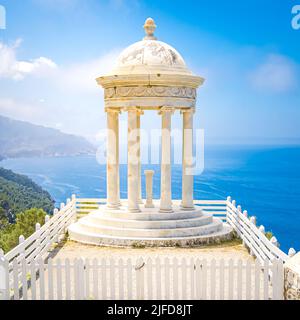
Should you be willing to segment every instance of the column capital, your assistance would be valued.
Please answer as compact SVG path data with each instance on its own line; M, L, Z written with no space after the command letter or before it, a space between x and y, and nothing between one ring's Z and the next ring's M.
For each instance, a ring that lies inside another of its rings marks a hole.
M124 107L122 110L125 112L135 112L140 115L143 115L144 113L145 112L141 109L143 108L131 106L129 107Z
M120 114L121 112L122 111L118 108L105 107L105 112L108 113L115 113Z
M155 171L154 173L154 170L145 170L144 173L146 175L154 175Z
M174 113L176 109L175 107L163 106L165 107L161 107L158 112L159 115L162 115L163 113L170 112L171 114L175 114Z
M182 114L186 113L190 113L194 114L196 112L195 108L183 108L185 109L180 109L180 113Z

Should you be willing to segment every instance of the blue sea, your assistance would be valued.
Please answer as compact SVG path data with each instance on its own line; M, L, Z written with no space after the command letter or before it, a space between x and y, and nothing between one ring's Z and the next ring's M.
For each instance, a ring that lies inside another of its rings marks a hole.
M287 252L291 246L300 251L300 147L264 146L259 147L247 146L216 146L205 148L205 169L202 175L195 177L195 199L225 199L229 195L241 205L243 210L248 210L249 214L256 216L259 224L263 224L268 231L272 231L280 243L281 249ZM57 203L63 202L74 193L80 197L106 197L106 169L104 165L99 165L94 156L81 156L79 157L45 158L21 158L2 161L0 165L21 174L26 174L50 193ZM181 167L175 164L172 169L172 191L174 199L181 199ZM160 169L158 165L143 166L142 170L151 168L155 170L154 183L154 197L159 199L160 189ZM127 198L126 171L126 165L121 165L120 170L121 179L120 184L122 198ZM145 182L143 176L142 180L143 196L145 196Z

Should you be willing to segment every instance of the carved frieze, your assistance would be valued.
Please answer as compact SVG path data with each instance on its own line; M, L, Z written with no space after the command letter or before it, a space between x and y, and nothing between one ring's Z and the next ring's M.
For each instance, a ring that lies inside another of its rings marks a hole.
M154 86L148 87L150 86L138 86L136 87L121 87L109 88L105 89L105 99L121 98L140 97L176 97L181 98L196 99L196 89L192 88L184 87L174 87Z

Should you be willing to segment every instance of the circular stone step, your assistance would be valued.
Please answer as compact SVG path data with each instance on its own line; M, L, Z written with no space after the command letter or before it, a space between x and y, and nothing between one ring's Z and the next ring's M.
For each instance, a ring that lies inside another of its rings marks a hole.
M172 228L148 229L144 228L142 229L123 227L118 227L106 226L98 224L95 224L86 219L85 220L81 220L78 226L83 232L88 232L100 234L105 235L127 237L136 237L143 238L141 237L154 238L179 237L190 236L194 236L205 235L220 231L222 228L222 222L219 220L215 220L211 223L204 225L194 227L184 228Z
M124 237L118 237L105 235L101 235L93 233L88 232L83 234L81 230L77 230L78 226L74 224L69 228L70 238L71 240L87 244L94 245L102 246L121 247L173 247L177 246L182 247L188 247L205 245L212 244L218 244L222 242L229 241L233 239L233 235L232 228L228 225L224 223L222 230L213 234L208 235L187 237L167 238L145 238L147 237L140 238L130 237L132 238Z
M87 221L96 225L124 228L150 229L157 229L180 228L195 227L209 224L213 221L213 217L209 214L200 216L196 215L192 218L188 218L177 220L139 220L116 218L113 216L106 216L98 212L89 215L81 221Z
M94 211L90 214L97 214L97 212L101 215L105 217L120 218L118 219L131 220L153 221L164 220L179 220L200 217L203 215L203 211L199 208L196 207L195 210L190 211L186 211L182 210L179 206L173 206L173 212L169 213L162 213L158 211L158 208L148 208L146 209L141 207L141 212L135 213L128 212L126 207L122 207L118 210L110 209L105 206L101 206L97 211Z
M102 245L125 246L171 246L178 245L182 246L195 244L196 245L223 241L232 238L232 227L224 225L220 219L214 218L210 214L204 213L201 209L196 207L194 211L184 211L178 206L174 206L174 212L170 213L160 213L158 207L148 209L141 207L141 212L137 213L130 213L124 206L117 210L109 209L103 206L80 219L75 223L69 226L68 231L71 240L89 244Z

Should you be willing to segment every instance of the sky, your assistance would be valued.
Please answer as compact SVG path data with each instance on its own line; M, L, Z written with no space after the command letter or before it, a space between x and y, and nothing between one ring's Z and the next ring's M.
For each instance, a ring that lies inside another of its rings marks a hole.
M147 17L152 17L157 24L156 35L158 39L172 45L184 58L189 68L196 74L205 78L205 83L198 91L197 111L195 117L195 127L204 129L206 142L221 144L290 144L300 143L300 29L292 29L292 9L300 0L254 0L250 1L222 0L173 1L161 0L142 1L128 0L0 0L6 12L6 29L0 29L0 115L56 128L64 132L84 136L93 141L101 138L102 131L106 126L103 97L103 90L95 83L95 78L108 72L113 66L120 52L131 44L142 39L144 35L143 24ZM159 114L147 111L141 120L142 127L147 130L160 127ZM181 128L181 116L177 112L172 119L173 128ZM122 127L126 128L126 114L121 114Z

